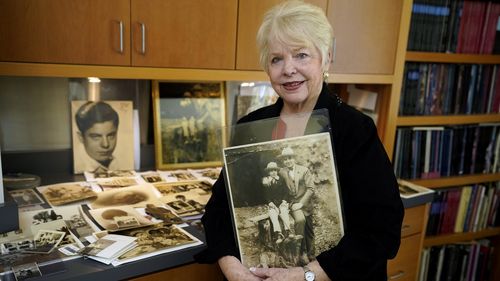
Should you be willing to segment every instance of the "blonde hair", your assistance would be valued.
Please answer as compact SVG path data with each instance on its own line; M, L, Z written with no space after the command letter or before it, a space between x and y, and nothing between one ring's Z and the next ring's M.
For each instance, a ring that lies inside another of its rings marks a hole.
M264 70L268 71L269 51L269 41L276 40L284 45L300 47L314 47L318 49L321 54L322 60L322 64L325 68L328 64L328 54L333 45L333 30L323 10L317 6L296 0L285 1L275 6L266 12L257 34L257 46L260 53L260 63Z

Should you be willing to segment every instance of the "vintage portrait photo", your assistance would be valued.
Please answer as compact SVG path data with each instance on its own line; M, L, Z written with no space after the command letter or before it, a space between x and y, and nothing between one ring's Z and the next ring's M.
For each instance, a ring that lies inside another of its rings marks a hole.
M89 210L90 214L94 219L102 228L111 232L127 229L141 227L151 225L154 223L143 216L137 211L133 208L128 206L120 206L118 207L114 207L95 209Z
M34 263L30 263L14 266L12 266L12 270L17 281L24 280L31 278L43 276L36 262L32 262Z
M91 208L94 209L117 206L122 206L127 205L133 207L144 207L148 204L162 204L158 199L159 193L152 185L148 184L139 185L126 187L115 189L111 189L104 191L98 193L97 199L90 204Z
M17 189L13 190L8 191L18 206L18 208L22 208L22 207L34 205L41 204L45 203L43 199L32 189Z
M74 173L93 172L104 172L108 170L134 170L133 125L133 106L131 101L71 101Z
M225 123L224 83L220 82L194 82L190 83L182 82L153 81L153 89L155 136L155 144L157 169L167 169L175 167L204 167L217 165L221 163L220 149L224 139L220 132Z
M329 133L320 133L305 136L224 148L224 160L226 164L228 189L236 229L237 241L239 246L243 264L248 267L255 266L283 267L302 266L315 258L319 253L336 245L344 233L344 228L340 196L332 147Z
M50 205L54 206L58 206L81 201L84 200L91 200L96 198L97 196L96 192L94 192L89 184L85 182L69 182L67 183L63 183L51 185L48 185L37 187L37 189L43 196Z
M181 228L174 225L168 226L154 225L156 226L147 227L138 229L128 230L121 232L125 235L137 238L137 246L122 255L118 257L117 261L112 263L115 265L136 260L157 254L169 252L201 244L199 240L185 231Z

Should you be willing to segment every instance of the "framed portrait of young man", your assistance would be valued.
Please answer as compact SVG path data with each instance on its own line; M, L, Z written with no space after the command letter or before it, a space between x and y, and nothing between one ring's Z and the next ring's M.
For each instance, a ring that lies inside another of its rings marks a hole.
M153 88L154 125L155 143L156 169L194 168L216 166L221 166L221 146L225 140L221 132L225 124L224 82L179 82L153 81Z
M71 102L73 148L74 170L74 174L86 172L99 173L108 171L121 170L134 170L133 123L133 106L132 101L86 101L76 100Z

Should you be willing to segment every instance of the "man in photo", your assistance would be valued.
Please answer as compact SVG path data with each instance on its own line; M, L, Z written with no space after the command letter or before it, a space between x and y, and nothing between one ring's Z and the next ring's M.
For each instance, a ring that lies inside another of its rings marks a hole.
M117 136L119 124L119 118L118 114L108 103L102 102L91 102L89 101L81 106L75 114L75 120L78 130L77 135L79 140L83 145L85 149L86 155L81 155L82 162L84 171L89 171L96 172L116 169L115 158L113 155L117 142Z
M284 166L280 169L279 174L284 180L289 190L290 198L290 210L295 222L295 234L304 237L304 239L301 247L302 253L300 259L307 264L310 259L314 258L312 254L314 252L313 245L314 234L313 231L312 220L310 217L312 210L311 198L313 194L314 184L313 178L311 172L307 167L297 164L295 158L296 155L291 147L285 147L282 151L279 157Z
M133 174L134 166L134 144L133 105L133 101L71 101L71 110L73 118L72 127L72 135L74 166L74 173L88 172L94 175L102 175L106 174L109 177L120 174Z

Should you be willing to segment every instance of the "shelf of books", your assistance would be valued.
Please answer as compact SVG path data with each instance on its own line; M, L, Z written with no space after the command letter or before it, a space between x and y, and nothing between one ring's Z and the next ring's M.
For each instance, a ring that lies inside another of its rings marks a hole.
M500 280L499 254L492 249L497 247L500 236L500 217L498 213L500 197L500 7L499 1L445 0L413 0L408 42L399 103L393 154L393 164L397 177L434 190L434 197L430 206L419 271L419 280Z

